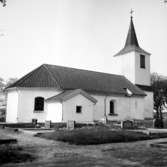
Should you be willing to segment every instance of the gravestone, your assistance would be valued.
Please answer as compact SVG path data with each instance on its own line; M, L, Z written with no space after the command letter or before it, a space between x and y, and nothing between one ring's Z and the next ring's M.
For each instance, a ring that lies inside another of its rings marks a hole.
M68 120L67 123L67 129L69 130L73 130L75 126L75 121L71 120Z
M122 121L122 128L125 129L133 129L134 125L132 120L124 120L126 121Z
M106 117L103 117L100 121L101 123L106 124L107 122L107 121Z
M51 127L51 121L45 121L45 127L46 129L50 129Z
M32 124L35 128L37 126L38 120L36 119L32 119Z

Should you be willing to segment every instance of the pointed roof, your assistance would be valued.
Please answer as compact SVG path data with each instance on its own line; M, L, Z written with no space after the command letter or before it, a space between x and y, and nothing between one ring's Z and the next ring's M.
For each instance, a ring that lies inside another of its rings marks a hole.
M139 46L136 34L133 22L132 16L131 15L129 30L128 29L128 34L126 40L126 42L124 47L133 46L139 47Z
M123 76L92 71L84 70L53 65L44 64L23 77L17 81L6 88L6 89L15 88L40 88L38 87L45 88L53 88L66 91L68 90L81 89L87 92L107 94L119 94L126 95L125 87L126 88L127 88L132 92L134 96L145 96L145 93L143 91L133 84Z
M89 94L81 89L77 89L73 90L70 90L64 91L61 93L57 95L51 97L45 100L46 101L58 101L63 102L61 101L66 101L79 94L83 95L85 97L94 103L97 103L97 100Z
M129 29L128 32L124 48L115 55L113 56L117 56L125 54L132 51L139 52L142 54L146 54L149 55L151 54L147 52L140 47L138 42L134 26L133 21L133 17L131 16Z

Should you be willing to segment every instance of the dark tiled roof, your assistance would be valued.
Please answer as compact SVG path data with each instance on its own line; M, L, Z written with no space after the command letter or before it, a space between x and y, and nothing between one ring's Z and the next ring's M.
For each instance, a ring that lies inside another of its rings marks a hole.
M147 91L152 92L153 90L152 91L152 86L142 85L137 84L135 85L144 91Z
M48 69L47 69L45 65L42 65L31 72L24 76L20 79L18 80L14 83L8 86L6 89L13 87L54 87L59 88L59 85L55 79L50 73Z
M125 54L129 52L134 51L138 52L142 54L146 54L150 55L151 54L147 52L140 47L138 42L134 26L133 21L131 16L130 24L127 37L126 40L124 48L116 54L113 56L117 56Z
M134 46L139 47L139 46L136 34L133 22L132 18L131 16L130 24L127 37L126 40L125 46Z
M133 46L127 46L125 47L116 54L113 56L117 56L122 55L133 51L136 52L140 52L138 53L143 54L150 55L150 53L146 52L146 51L139 47Z
M126 94L125 88L128 88L133 94L134 95L143 96L145 95L143 91L134 85L128 80L123 76L98 72L77 69L59 66L53 65L44 64L31 72L8 87L8 88L15 87L50 87L59 89L64 90L81 89L88 92L100 93L109 94Z
M45 100L48 101L65 101L79 94L81 94L88 99L94 103L98 102L97 101L94 97L91 96L86 92L80 89L75 89L77 90L71 90L65 91L55 96L51 97Z

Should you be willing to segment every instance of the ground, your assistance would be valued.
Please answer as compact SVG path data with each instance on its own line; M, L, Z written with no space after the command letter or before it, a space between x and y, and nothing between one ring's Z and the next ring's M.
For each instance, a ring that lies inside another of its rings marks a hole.
M20 133L15 132L15 133L9 131L1 130L0 131L1 136L6 136L14 138L17 138L19 147L21 146L28 152L36 157L36 160L29 162L15 164L11 163L2 166L13 167L40 167L38 166L47 167L74 167L78 166L83 167L91 166L95 167L130 167L128 166L135 167L141 166L144 167L165 167L167 163L167 148L163 147L164 148L158 147L153 147L150 145L159 142L167 142L167 138L161 139L142 141L138 142L122 143L107 144L97 145L81 146L71 145L66 143L49 140L44 139L37 137L33 137L32 134Z

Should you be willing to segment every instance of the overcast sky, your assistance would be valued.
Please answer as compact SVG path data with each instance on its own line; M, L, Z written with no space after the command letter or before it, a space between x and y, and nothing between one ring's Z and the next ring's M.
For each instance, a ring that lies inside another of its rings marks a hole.
M124 45L129 25L130 17L130 9L134 9L134 22L139 44L142 48L151 53L151 71L160 73L167 76L167 3L164 3L163 0L7 0L7 6L5 7L0 6L0 76L6 79L10 77L20 77L42 64L45 63L66 66L85 69L114 73L114 69L112 69L111 63L113 59L113 55L119 51Z

